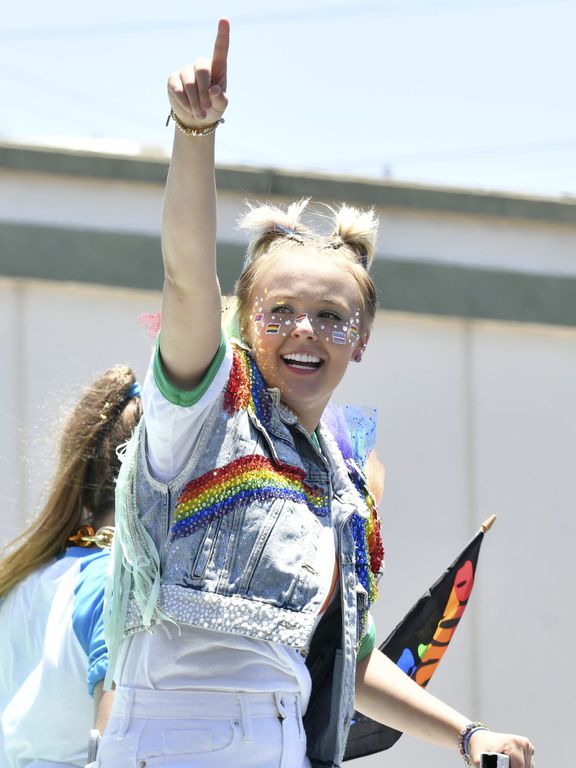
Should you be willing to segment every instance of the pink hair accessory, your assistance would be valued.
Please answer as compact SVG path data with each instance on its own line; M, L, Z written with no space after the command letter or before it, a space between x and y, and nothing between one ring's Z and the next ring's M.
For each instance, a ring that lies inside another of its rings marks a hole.
M160 330L161 324L161 311L159 310L152 313L143 313L138 316L137 321L140 328L148 338L155 340Z

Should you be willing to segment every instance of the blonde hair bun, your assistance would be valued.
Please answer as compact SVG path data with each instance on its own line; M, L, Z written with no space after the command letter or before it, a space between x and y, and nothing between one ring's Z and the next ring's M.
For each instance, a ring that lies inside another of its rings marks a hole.
M337 247L342 244L350 248L357 256L360 263L368 270L373 261L376 246L378 227L378 221L374 209L361 210L343 203L337 208L330 208L333 216L334 226L332 234L333 247Z
M246 254L245 267L261 257L270 250L271 246L289 240L301 243L307 242L316 243L318 247L330 247L335 249L345 246L354 254L359 264L369 269L373 260L377 241L378 221L374 209L362 210L343 203L337 207L326 206L330 212L330 217L318 215L322 219L329 218L331 230L328 235L315 231L303 223L302 219L311 198L303 198L283 208L270 204L248 204L248 209L238 222L238 227L249 234L249 243Z
M248 210L238 221L238 227L249 233L249 243L246 254L245 267L266 253L274 242L282 238L302 242L306 239L314 237L314 233L301 221L301 217L309 202L310 198L304 198L292 203L285 209L269 204L249 204Z

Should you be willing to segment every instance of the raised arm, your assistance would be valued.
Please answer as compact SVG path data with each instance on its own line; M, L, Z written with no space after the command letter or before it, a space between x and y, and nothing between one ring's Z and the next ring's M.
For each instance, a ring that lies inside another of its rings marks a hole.
M214 147L216 131L197 136L186 134L175 124L173 150L165 193L162 228L162 248L165 274L162 305L162 326L160 336L160 350L163 362L169 376L180 387L191 388L200 382L219 346L220 330L221 295L216 272L216 193L214 171ZM204 131L217 123L226 109L227 61L229 42L229 22L223 19L219 23L212 59L200 59L169 77L168 94L175 121L181 126Z

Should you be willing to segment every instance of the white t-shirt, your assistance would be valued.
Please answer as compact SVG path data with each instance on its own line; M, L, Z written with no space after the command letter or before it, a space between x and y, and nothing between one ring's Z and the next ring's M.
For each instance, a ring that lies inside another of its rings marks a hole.
M10 591L0 606L0 730L4 740L4 754L0 745L0 768L21 768L40 765L84 766L87 759L88 737L94 722L94 703L91 695L96 684L104 678L109 663L103 629L103 602L109 551L70 547L63 557L38 569Z
M122 643L115 674L116 685L160 689L211 689L256 692L288 691L301 693L303 708L307 705L310 693L311 681L303 656L296 650L264 641L182 625L179 633L156 626L151 632L137 633ZM192 393L183 392L166 383L158 353L154 355L143 385L142 399L147 432L148 461L155 478L167 483L182 470L191 452L210 408L227 383L234 353L228 340L224 340L214 362L201 385ZM322 578L334 587L335 540L330 528L320 543L325 552L318 560L326 566Z

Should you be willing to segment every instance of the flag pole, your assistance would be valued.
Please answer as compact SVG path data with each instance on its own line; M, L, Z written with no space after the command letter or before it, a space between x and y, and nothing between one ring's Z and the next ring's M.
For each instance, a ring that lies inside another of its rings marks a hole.
M495 514L494 514L490 516L481 524L480 529L485 533L487 533L493 525L497 518Z

